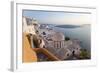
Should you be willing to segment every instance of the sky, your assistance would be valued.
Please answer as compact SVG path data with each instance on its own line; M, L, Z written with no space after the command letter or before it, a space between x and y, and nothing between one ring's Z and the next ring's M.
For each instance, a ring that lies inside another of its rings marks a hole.
M61 25L66 24L75 24L73 25L82 24L91 24L91 14L89 13L79 13L75 12L77 13L71 12L61 12L47 11L43 11L29 10L23 10L23 16L26 16L34 18L39 22L37 23L44 24L61 24L59 25L63 24Z

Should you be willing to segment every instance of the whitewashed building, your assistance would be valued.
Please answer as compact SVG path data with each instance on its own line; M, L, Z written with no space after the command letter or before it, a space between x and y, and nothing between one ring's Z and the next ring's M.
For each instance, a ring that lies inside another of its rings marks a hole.
M28 17L24 17L24 15L22 20L23 24L23 32L34 34L36 34L36 30L40 29L39 28L39 24L35 19Z
M44 24L44 25L38 23L35 19L27 17L23 17L23 32L28 33L30 33L37 36L37 35L40 36L40 37L42 41L40 44L40 48L43 48L44 45L48 51L49 51L56 56L62 60L67 59L71 56L74 55L79 55L80 54L80 50L81 48L78 41L76 40L71 40L65 41L65 37L63 33L56 31L52 29L50 29L50 31L48 26ZM37 33L38 30L38 35Z

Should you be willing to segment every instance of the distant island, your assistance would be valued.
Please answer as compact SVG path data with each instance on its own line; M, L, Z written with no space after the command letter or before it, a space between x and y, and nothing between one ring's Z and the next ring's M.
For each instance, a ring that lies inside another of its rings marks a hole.
M77 28L82 26L80 25L58 25L54 27L66 28Z
M67 25L57 25L54 27L66 28L78 28L84 26L89 25L91 24L87 24L77 25L71 25L65 24Z

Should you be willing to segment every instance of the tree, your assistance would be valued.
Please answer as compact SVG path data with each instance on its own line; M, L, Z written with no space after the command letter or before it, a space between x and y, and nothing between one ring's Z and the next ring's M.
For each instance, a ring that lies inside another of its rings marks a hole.
M85 49L81 49L81 51L79 57L81 59L89 59L90 57L90 52Z
M69 37L65 37L66 42L67 41L71 39Z

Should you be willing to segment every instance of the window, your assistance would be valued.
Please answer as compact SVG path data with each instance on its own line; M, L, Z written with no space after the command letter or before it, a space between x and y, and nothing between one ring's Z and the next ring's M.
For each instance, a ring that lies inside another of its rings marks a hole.
M43 35L46 35L45 31L44 33L43 31Z
M66 55L69 56L69 54Z
M72 52L73 56L75 53L74 49Z

